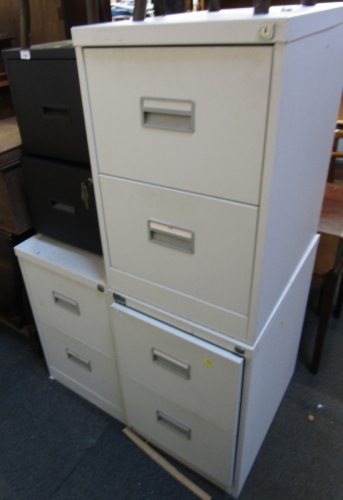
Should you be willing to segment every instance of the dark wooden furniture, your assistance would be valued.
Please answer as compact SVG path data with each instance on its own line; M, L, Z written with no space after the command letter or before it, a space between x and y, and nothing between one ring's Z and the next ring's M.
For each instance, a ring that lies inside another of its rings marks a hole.
M343 98L342 98L338 115L337 122L337 128L342 129L343 129Z
M19 235L33 227L33 221L28 206L23 176L20 165L21 147L21 140L15 117L0 121L0 229L12 234Z
M100 22L110 20L110 0L29 0L31 33L30 34L30 44L32 45L53 42L71 38L69 29L73 26L87 24L91 22ZM16 40L12 46L19 46L20 34L20 5L18 0L0 0L0 33L8 32L15 37Z
M335 130L334 139L328 173L327 182L334 182L336 179L341 181L342 173L340 176L337 167L337 159L343 159L343 151L340 150L339 145L340 141L343 140L343 128L338 128ZM342 119L341 122L343 123Z
M13 36L4 33L0 33L0 87L8 86L8 81L7 76L4 65L1 55L1 50L6 49L11 47L12 45Z
M336 123L336 128L333 143L331 156L327 180L329 182L333 182L336 180L343 181L342 173L339 172L337 168L337 159L343 159L343 152L340 147L340 143L343 139L343 99L342 97Z
M321 236L318 248L314 269L313 278L313 283L321 284L321 298L319 308L319 322L316 334L312 360L310 368L314 374L318 371L320 361L325 339L328 324L332 311L339 281L341 281L334 309L334 314L337 318L340 316L343 297L343 281L341 280L343 268L343 184L339 183L327 183L323 203L319 227L319 232Z
M11 48L14 42L14 37L9 34L0 32L0 120L2 120L9 117L14 116L14 111L9 88L9 84L7 75L1 51L5 49Z
M16 119L14 117L0 121L0 320L9 324L28 337L30 344L36 349L40 348L32 314L28 301L25 288L17 260L14 251L14 247L34 233L33 221L28 206L25 185L20 163L21 155L21 140Z

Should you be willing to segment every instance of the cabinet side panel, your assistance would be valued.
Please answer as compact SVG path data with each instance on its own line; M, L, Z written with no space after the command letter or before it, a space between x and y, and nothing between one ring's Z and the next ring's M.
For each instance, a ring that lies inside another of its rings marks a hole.
M255 349L251 360L246 360L242 404L241 421L238 441L237 467L233 494L238 495L246 479L269 428L293 374L302 330L304 314L307 299L308 283L312 270L318 242L317 235L309 245L307 257L302 263L296 275L292 277L292 282L287 292L273 316L263 336Z
M289 279L317 230L334 131L342 89L343 73L343 46L339 42L343 35L343 26L338 27L275 49L272 89L268 125L264 173L261 201L259 231L257 243L257 262L252 295L252 308L250 317L249 338L254 342L287 285Z

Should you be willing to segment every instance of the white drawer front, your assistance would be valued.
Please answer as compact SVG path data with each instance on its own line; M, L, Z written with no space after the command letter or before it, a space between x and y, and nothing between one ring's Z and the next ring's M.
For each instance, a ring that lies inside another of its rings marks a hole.
M117 406L121 406L121 396L115 362L113 358L108 356L61 332L43 321L40 321L40 334L42 339L49 368L53 374L55 369L102 398L112 403Z
M272 51L271 47L231 47L172 47L84 49L92 117L100 172L132 179L258 205L263 156Z
M122 385L128 425L148 440L199 473L206 477L223 488L228 488L232 482L235 453L236 436L203 419L197 415L169 400L168 394L164 397L155 393L141 384L126 377L122 377Z
M258 208L216 199L109 177L100 176L109 249L111 268L132 277L145 280L168 290L174 290L182 294L243 315L248 314L255 245L255 239ZM163 290L156 290L155 305L160 306L159 300ZM135 287L122 291L135 298ZM109 283L112 288L117 289L116 278ZM178 311L172 311L173 306L170 302L170 310L178 315ZM197 318L188 317L196 322Z
M38 318L50 324L56 328L108 354L113 356L113 348L110 325L105 297L104 293L97 290L95 285L91 288L59 275L45 268L40 267L28 261L23 261L25 276L35 312Z
M117 304L113 304L111 308L113 316L113 321L120 371L124 377L128 377L142 384L161 396L165 395L172 401L218 427L234 434L238 419L243 369L243 359L238 356L140 313Z

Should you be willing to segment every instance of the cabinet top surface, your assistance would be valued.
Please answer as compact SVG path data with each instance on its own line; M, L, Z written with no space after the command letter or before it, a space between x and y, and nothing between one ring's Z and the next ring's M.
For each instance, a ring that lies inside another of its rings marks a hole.
M15 252L17 256L49 269L65 275L70 278L83 281L87 284L98 284L105 285L103 259L98 255L92 253L52 239L41 234L37 234L15 246Z
M147 18L143 21L121 21L77 27L72 28L73 45L86 47L113 46L169 45L220 44L270 44L290 42L303 37L343 24L343 2L315 4L312 8L300 5L271 7L268 14L260 15L254 15L254 8L230 9L224 9L217 12L202 11Z

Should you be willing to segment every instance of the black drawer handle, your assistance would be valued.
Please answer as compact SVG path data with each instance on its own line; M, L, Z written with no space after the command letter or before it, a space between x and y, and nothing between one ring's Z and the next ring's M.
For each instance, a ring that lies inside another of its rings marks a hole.
M43 114L44 118L51 119L63 120L67 121L71 121L71 111L69 106L63 106L47 105L43 105Z
M51 200L51 202L53 209L59 211L73 215L77 214L76 213L76 209L75 206L61 202L60 202L56 200Z

